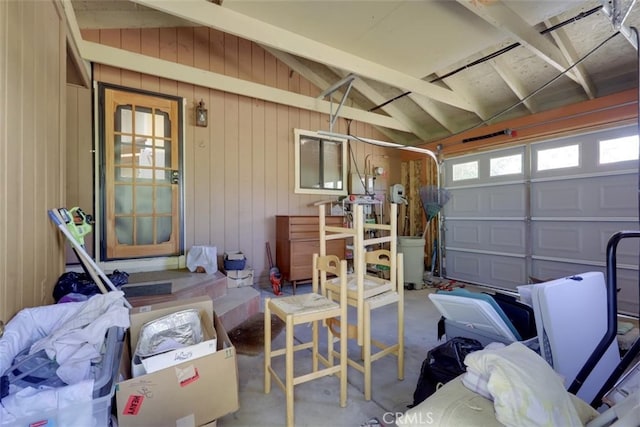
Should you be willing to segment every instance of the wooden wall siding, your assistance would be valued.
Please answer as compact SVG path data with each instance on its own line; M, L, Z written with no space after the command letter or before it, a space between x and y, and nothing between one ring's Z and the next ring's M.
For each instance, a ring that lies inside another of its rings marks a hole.
M184 97L187 103L185 113L186 128L184 148L185 170L185 192L186 248L196 245L215 245L219 254L227 250L242 250L258 276L266 277L269 268L264 245L269 240L275 248L275 214L317 214L317 208L309 205L324 197L294 194L294 144L293 129L328 130L329 117L325 114L298 109L224 92L94 64L94 80ZM311 96L317 96L321 91L255 44L208 28L164 29L84 31L83 37L87 40L104 44ZM364 161L367 154L377 155L375 166L383 166L390 172L376 180L376 188L386 193L391 182L399 182L400 172L391 166L399 163L399 151L358 143L350 143L360 172L364 172ZM209 112L209 126L205 128L194 126L194 108L202 98ZM352 122L351 133L359 136L385 140L371 125ZM347 133L347 122L341 119L334 130Z
M0 186L0 320L6 322L22 308L52 303L51 293L56 280L64 268L64 262L61 235L48 219L47 210L62 205L64 200L65 150L65 100L66 56L65 27L59 3L52 1L31 2L3 1L0 5L0 132L0 171L2 179Z
M91 90L86 88L73 85L68 85L66 89L66 126L67 130L66 137L66 159L68 170L65 183L66 203L64 204L66 208L80 207L89 214L93 214L93 185L94 179L92 137L92 105ZM66 244L66 264L77 264L78 261L70 246ZM87 243L86 247L89 254L93 255L93 245ZM92 242L93 234L89 233L84 239L88 243Z

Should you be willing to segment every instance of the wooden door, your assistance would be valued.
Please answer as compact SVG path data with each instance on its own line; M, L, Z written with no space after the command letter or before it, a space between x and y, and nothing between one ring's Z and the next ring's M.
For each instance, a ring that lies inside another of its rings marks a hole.
M102 252L109 259L136 258L177 255L180 251L180 181L181 175L179 153L179 103L177 99L106 88L104 92L104 186L103 192L104 208L104 235L106 239Z

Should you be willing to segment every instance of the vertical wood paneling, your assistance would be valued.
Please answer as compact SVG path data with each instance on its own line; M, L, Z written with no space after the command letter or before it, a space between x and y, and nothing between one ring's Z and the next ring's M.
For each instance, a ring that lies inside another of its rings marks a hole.
M60 18L59 11L53 1L41 2L1 2L0 7L0 125L0 162L2 182L0 188L0 320L7 321L20 309L52 302L51 292L57 278L64 268L63 251L57 231L50 223L45 211L61 204L64 186L60 155L65 151L64 139L65 115L61 108L66 97L63 91L66 65L65 27Z
M264 277L269 273L264 244L268 240L275 249L275 214L316 214L317 210L310 204L323 197L294 194L294 127L311 130L328 129L328 115L297 109L214 90L144 75L126 74L108 67L96 65L97 72L106 82L119 84L123 82L146 90L184 97L186 101L184 154L185 250L194 245L216 245L219 254L231 250L243 250L257 275ZM91 35L112 44L119 42L122 48L251 81L312 96L318 95L319 90L255 44L208 28L182 28L178 29L142 29L139 35L139 47L134 33L123 33L117 36L110 31ZM204 129L194 125L194 108L201 98L209 112L209 126ZM365 136L376 135L370 126L353 122L351 132ZM373 150L352 142L358 161L363 164L365 155ZM334 131L347 133L346 120L338 120Z
M177 61L177 30L174 28L161 28L159 31L159 58L165 60L175 62ZM177 82L170 79L160 78L160 84L159 91L162 93L172 95L176 95L177 89Z
M122 33L118 30L101 30L100 33L99 43L113 47L121 47L121 39L120 34ZM101 74L100 78L104 80L101 81L109 81L115 84L121 84L121 74L122 70L111 67L101 67Z
M157 58L160 56L159 51L160 46L159 37L159 29L155 28L151 29L141 29L141 48L140 50L142 54ZM145 90L156 92L160 92L160 78L156 76L145 75L141 75L141 88Z
M185 198L188 202L184 213L188 240L185 240L185 247L189 248L193 245L208 245L212 236L212 225L209 216L209 203L201 203L210 199L212 192L212 184L210 164L211 148L210 140L213 125L211 118L212 113L210 92L207 88L195 87L193 100L188 99L185 114L185 122L194 124L195 108L200 100L204 101L209 113L210 127L193 127L193 145L192 149L185 148L184 152L185 160L185 168L184 172L185 178ZM205 69L209 68L209 33L207 28L197 28L194 33L194 39L193 56L194 66Z
M141 49L141 35L139 29L124 29L121 34L121 48L134 52L140 53ZM140 88L141 84L141 74L127 70L122 70L121 77L121 82L123 86L135 88Z
M225 96L223 92L217 91L213 91L212 107L209 113L213 115L210 118L212 137L210 144L211 148L210 155L210 166L211 192L209 196L211 201L208 216L211 225L210 244L217 246L221 253L225 246L225 225L227 221L225 205L225 158L224 154L225 148L225 134L226 124L224 112L225 112Z
M276 120L277 126L276 142L277 162L277 210L278 214L289 214L289 195L290 191L289 167L293 154L293 150L289 151L289 135L292 131L289 125L288 107L283 105L276 105L277 116ZM276 61L276 85L279 89L288 90L288 79L289 69L280 61Z
M252 110L251 133L251 161L252 177L250 195L251 193L251 205L253 229L253 233L251 237L253 253L253 267L268 266L268 261L265 254L265 244L270 238L266 225L269 221L266 217L266 199L268 195L264 192L265 162L265 101L254 99L251 105ZM264 84L265 74L264 50L254 44L251 44L251 80Z
M277 156L277 108L275 104L266 102L265 105L265 125L264 142L265 146L264 169L265 170L263 191L266 196L265 201L265 215L268 240L275 250L275 216L278 212L277 207L277 173L278 167ZM276 59L270 54L265 51L264 58L264 81L266 85L275 86L277 82L276 71Z
M38 36L34 33L26 34L21 41L23 52L21 64L24 70L30 70L23 75L24 82L22 94L23 102L22 120L25 125L22 138L22 178L20 184L22 191L20 207L19 211L25 224L35 223L35 197L41 196L35 184L35 174L38 167L35 146L38 135L34 124L40 122L46 122L46 108L52 104L48 96L45 103L36 103L36 98L41 93L45 93L49 78L55 82L58 69L50 76L41 73L48 71L47 64L47 57L53 42L54 46L52 52L56 51L55 46L58 42L57 37L57 32L54 28L50 36L44 43L36 43ZM23 283L33 283L34 286L22 288L22 301L37 301L34 269L24 268L29 261L21 256L20 265L24 272L22 277ZM34 259L35 243L34 228L25 226L21 231L20 239L21 253L33 254L29 258L37 266L37 259ZM42 28L41 15L45 10L39 11L26 4L23 10L25 23L32 28ZM28 46L33 46L34 55L27 54ZM50 65L52 69L57 66L57 62ZM42 136L47 138L43 131Z
M254 250L252 237L254 232L253 225L251 188L252 188L253 171L251 158L252 144L252 110L251 99L246 97L239 97L238 112L239 116L238 125L238 159L239 163L238 188L238 239L240 249L244 251L250 259L254 261L256 255ZM251 76L251 62L252 58L251 47L251 42L239 38L238 49L238 78L249 80Z
M7 124L12 123L21 125L7 127L7 146L5 170L7 179L3 180L3 185L6 189L6 197L4 198L3 209L10 220L9 225L6 229L6 238L4 245L6 261L3 286L9 287L6 302L3 301L8 314L13 314L19 307L23 306L22 295L16 284L23 283L23 270L21 264L22 252L21 241L21 230L25 227L21 216L15 217L14 213L21 209L21 193L23 189L18 182L14 187L7 184L12 181L16 182L15 177L21 177L23 173L21 166L23 161L22 145L23 137L22 113L23 107L22 102L16 107L4 109ZM6 100L22 100L23 94L21 90L23 82L22 59L24 48L19 41L15 40L7 45L7 60L3 63L7 70L7 81L13 83L6 86ZM25 4L21 2L8 2L8 14L7 25L9 36L15 36L19 34L21 24L31 29L31 24L26 22L23 11Z

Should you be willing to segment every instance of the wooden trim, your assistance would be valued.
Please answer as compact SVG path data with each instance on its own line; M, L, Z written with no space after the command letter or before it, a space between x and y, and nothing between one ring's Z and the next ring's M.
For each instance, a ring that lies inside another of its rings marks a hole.
M527 142L564 136L568 134L630 124L637 118L637 89L632 89L623 92L519 118L476 128L436 141L420 146L438 152L437 147L441 146L441 155L447 156L460 154L478 150ZM473 142L463 143L463 139L485 135L500 131L507 129L517 132L517 136L502 135ZM410 152L403 152L403 159L416 158L420 155Z

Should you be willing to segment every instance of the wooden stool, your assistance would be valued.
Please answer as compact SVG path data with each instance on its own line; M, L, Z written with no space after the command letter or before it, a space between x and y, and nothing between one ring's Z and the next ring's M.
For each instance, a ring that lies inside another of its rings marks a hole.
M347 328L347 339L358 339L362 335L362 342L360 360L349 358L347 364L364 374L364 390L365 400L371 400L371 367L373 362L387 355L395 355L397 359L397 375L399 380L404 380L404 303L403 270L403 253L396 253L396 263L392 261L391 252L387 250L378 250L365 253L365 263L390 267L391 274L397 274L392 280L385 282L387 287L377 286L373 283L367 284L364 279L348 282L347 303L358 310L362 310L362 316L358 316L359 324L348 324L344 327L339 327L336 321L329 321L330 332L328 341L331 349L333 349L330 344L334 336L342 335ZM393 344L386 344L373 338L371 323L371 311L391 304L397 304L397 341ZM338 285L331 282L327 285L329 299L338 301ZM343 355L335 350L329 356L330 363L334 355L340 357Z
M264 356L265 378L265 394L271 391L271 376L286 394L286 426L294 427L294 386L324 376L337 374L340 379L340 406L345 408L347 397L347 345L346 328L342 328L339 335L340 350L339 365L333 365L333 356L324 357L318 352L320 322L333 318L338 318L341 324L347 325L347 262L334 255L320 257L314 253L313 265L312 293L265 300L265 352ZM285 322L286 343L284 348L271 350L271 312ZM297 351L312 348L312 372L294 378L294 353ZM294 325L312 322L312 338L310 342L294 345ZM326 295L327 274L336 275L339 284L340 302L331 301ZM271 366L271 358L285 354L285 376L283 381ZM328 353L332 354L333 344L328 348ZM318 362L326 367L319 369Z

